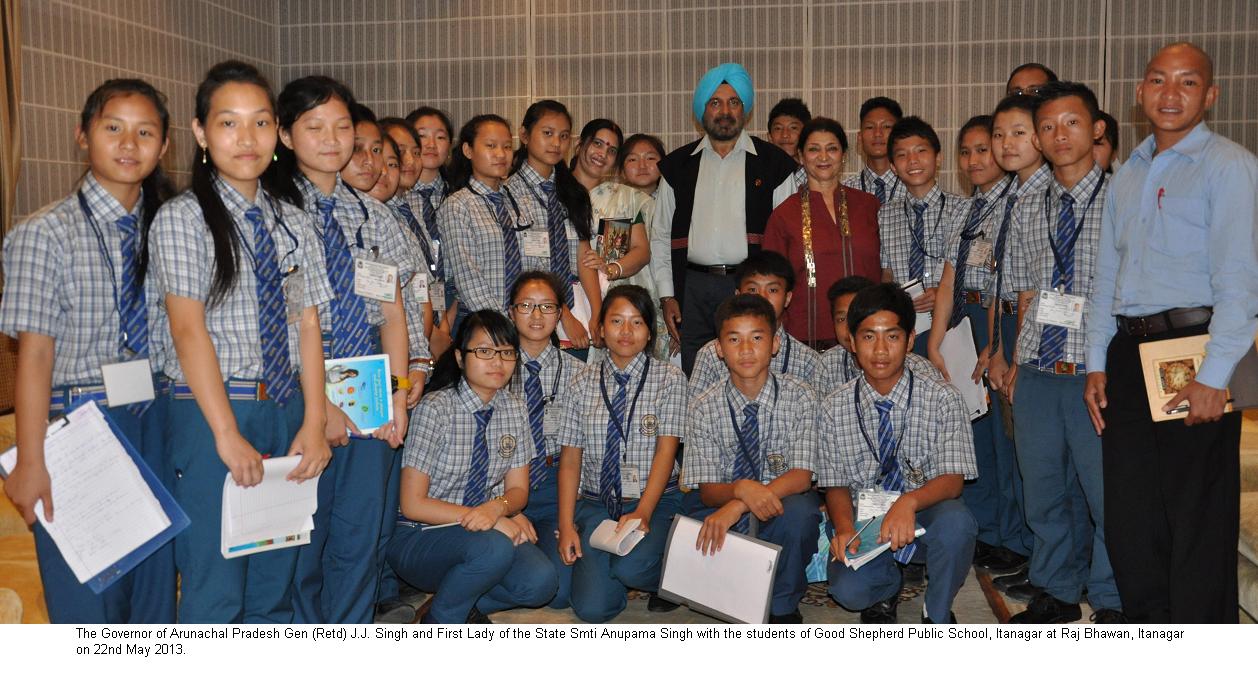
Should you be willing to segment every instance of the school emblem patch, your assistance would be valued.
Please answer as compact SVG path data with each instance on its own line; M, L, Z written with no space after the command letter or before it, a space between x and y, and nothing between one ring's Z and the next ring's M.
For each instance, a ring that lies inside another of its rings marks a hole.
M645 414L641 420L640 431L643 436L655 436L658 431L658 418L653 414Z
M906 475L910 482L914 484L924 484L926 480L925 472L917 468L909 468L906 473Z
M500 437L499 454L503 459L507 459L511 457L516 449L517 445L517 440L513 435L507 434Z
M783 474L788 470L786 458L783 454L769 454L766 458L769 470L775 474Z

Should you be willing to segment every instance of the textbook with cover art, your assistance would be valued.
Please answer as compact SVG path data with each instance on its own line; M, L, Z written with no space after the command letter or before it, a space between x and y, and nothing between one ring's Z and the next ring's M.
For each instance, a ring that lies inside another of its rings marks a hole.
M890 541L879 544L877 540L882 527L882 523L885 516L885 512L873 518L856 522L857 533L844 544L845 552L854 538L860 537L860 542L857 553L845 555L845 564L853 570L857 570L890 548ZM919 538L925 534L925 529L920 527L915 528L914 537Z
M358 428L362 434L367 435L393 419L391 372L387 355L379 354L357 357L325 360L325 389L328 399L340 408Z
M1205 358L1208 333L1194 336L1145 342L1139 345L1139 350L1150 413L1154 422L1186 418L1189 412L1187 401L1166 413L1162 408L1195 379L1197 372ZM1228 401L1224 412L1258 407L1258 355L1253 345L1234 370L1228 389Z

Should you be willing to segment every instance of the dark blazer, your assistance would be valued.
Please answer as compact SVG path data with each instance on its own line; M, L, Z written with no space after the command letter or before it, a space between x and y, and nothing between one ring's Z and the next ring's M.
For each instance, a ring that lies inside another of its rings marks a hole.
M757 155L747 155L745 185L746 235L749 252L758 252L768 219L773 210L773 193L778 186L796 171L798 164L780 148L751 135ZM689 233L695 198L695 191L702 154L692 154L702 138L672 151L659 162L659 170L674 192L676 206L671 224L672 256L672 271L676 300L684 307L684 285Z

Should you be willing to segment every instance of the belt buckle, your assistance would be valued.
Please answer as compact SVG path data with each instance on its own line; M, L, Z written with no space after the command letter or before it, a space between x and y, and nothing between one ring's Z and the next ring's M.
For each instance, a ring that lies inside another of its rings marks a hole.
M1054 372L1059 375L1076 375L1076 364L1071 362L1059 361L1054 363Z
M1148 333L1150 329L1148 319L1147 317L1141 316L1129 319L1134 325L1134 327L1129 326L1129 333L1140 335L1143 335Z
M266 383L263 381L258 381L256 388L256 395L258 401L264 401L269 398L266 391Z

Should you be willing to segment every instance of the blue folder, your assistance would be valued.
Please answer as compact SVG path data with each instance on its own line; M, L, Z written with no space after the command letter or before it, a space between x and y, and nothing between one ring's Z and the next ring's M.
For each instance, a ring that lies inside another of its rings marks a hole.
M150 555L170 541L190 524L189 518L130 442L109 417L102 412L102 416L115 436L137 467L144 480L158 501L170 522L168 527L148 541L85 583L95 593L100 594L128 572L132 570ZM93 400L84 399L69 408L66 413L82 406L97 406ZM70 423L68 418L63 418L55 429L62 429ZM0 464L0 475L7 479L7 473ZM55 428L50 424L49 431Z

